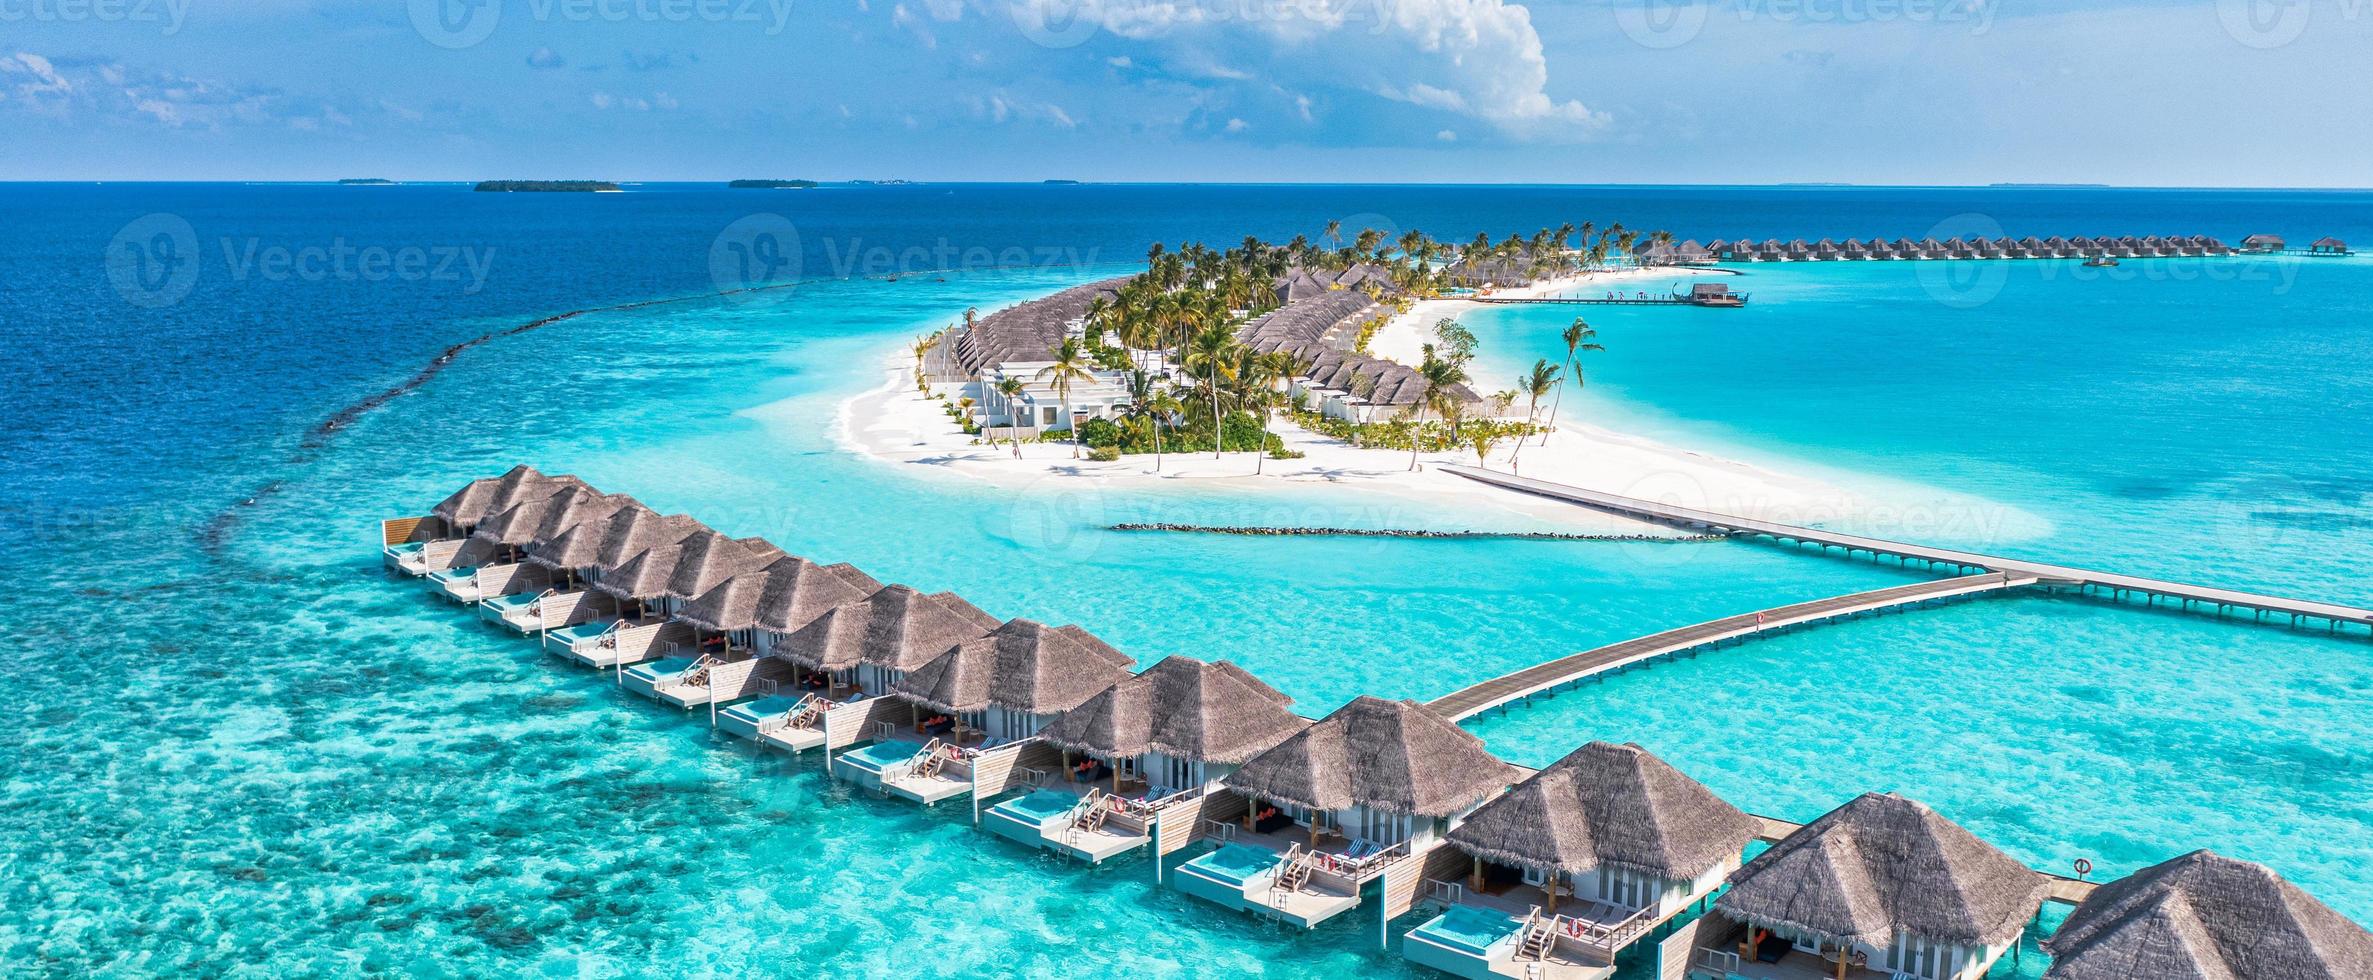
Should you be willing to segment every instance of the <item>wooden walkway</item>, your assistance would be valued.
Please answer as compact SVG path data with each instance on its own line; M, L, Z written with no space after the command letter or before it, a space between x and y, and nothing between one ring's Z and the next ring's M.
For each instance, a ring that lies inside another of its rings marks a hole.
M1987 572L1934 581L1921 582L1826 598L1732 616L1615 643L1543 663L1473 685L1430 702L1429 707L1455 721L1545 691L1634 664L1679 654L1727 641L1816 622L2032 585L2040 581L2035 575Z
M1899 542L1732 516L1452 464L1439 464L1442 470L1500 487L1579 504L1655 523L1734 536L1757 536L1792 545L1810 545L1854 556L1886 557L1964 574L1992 571L2032 576L2051 586L2120 600L2141 599L2154 607L2165 601L2186 610L2226 614L2245 611L2260 623L2286 617L2291 626L2321 625L2331 633L2360 627L2373 637L2373 609L2313 600L2267 595Z

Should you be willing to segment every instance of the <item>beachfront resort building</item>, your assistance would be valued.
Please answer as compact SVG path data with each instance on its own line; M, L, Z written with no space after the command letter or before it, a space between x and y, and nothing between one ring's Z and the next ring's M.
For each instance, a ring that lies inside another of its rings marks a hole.
M1716 900L1712 919L1699 923L1698 950L1689 960L1693 975L1718 980L1798 980L1811 974L1850 980L1971 980L1984 976L1998 958L2015 946L2050 890L2048 879L1922 804L1897 795L1872 793L1850 801L1782 839L1731 876L1729 889Z
M1443 914L1403 936L1402 953L1413 962L1477 980L1497 975L1596 980L1612 973L1617 953L1720 888L1760 829L1759 822L1638 745L1592 741L1475 811L1447 834L1447 844L1470 857L1465 879L1430 883Z
M966 395L975 399L977 423L1001 438L1069 430L1077 420L1118 417L1132 401L1127 371L1092 367L1089 380L1072 380L1068 392L1058 392L1052 378L1041 375L1054 365L1054 354L1064 339L1084 338L1090 306L1100 299L1110 301L1127 276L1086 284L1000 310L948 332L927 360L930 375L946 380L967 382ZM999 383L1009 378L1021 382L1021 393L1010 398L1001 392Z

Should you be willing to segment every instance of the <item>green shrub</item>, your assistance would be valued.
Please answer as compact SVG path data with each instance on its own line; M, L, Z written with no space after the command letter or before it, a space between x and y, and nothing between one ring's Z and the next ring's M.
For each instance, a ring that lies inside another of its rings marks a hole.
M1104 418L1090 418L1079 423L1079 437L1083 444L1093 447L1123 447L1125 435L1121 426L1112 420Z
M1109 446L1090 447L1086 455L1089 460L1102 462L1117 461L1121 454L1117 447Z

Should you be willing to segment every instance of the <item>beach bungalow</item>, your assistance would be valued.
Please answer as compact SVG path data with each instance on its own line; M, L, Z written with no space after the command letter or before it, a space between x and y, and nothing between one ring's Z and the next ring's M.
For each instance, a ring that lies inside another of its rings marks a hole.
M1920 257L1926 259L1942 259L1952 257L1955 249L1931 237L1924 238L1917 243Z
M1975 980L2017 942L2049 891L2049 880L1920 803L1894 794L1866 794L1811 822L1756 857L1730 877L1729 889L1714 903L1714 916L1697 924L1697 952L1689 960L1692 975L1720 980L1797 980L1817 976L1895 980Z
M2324 256L2345 256L2351 254L2346 242L2335 237L2327 236L2316 240L2310 244L2309 250L2311 255Z
M1186 894L1308 928L1358 905L1362 888L1401 862L1417 860L1439 846L1442 834L1523 774L1492 756L1474 735L1418 703L1361 696L1225 776L1223 786L1248 800L1243 826L1222 846L1180 865L1171 882Z
M1775 238L1766 240L1758 246L1758 259L1762 261L1783 261L1789 258L1787 245Z
M2344 980L2373 977L2373 935L2266 867L2200 850L2153 866L2097 888L2044 944L2053 960L2044 980L2136 980L2140 978L2183 978L2187 980Z
M2112 256L2122 258L2142 256L2142 248L2140 239L2130 236L2124 236L2114 239L2109 243L2108 250Z
M973 791L972 760L980 748L993 748L1030 738L1054 715L1074 707L1130 675L1131 659L1077 626L1051 627L1019 618L984 634L954 643L939 656L891 681L891 695L914 706L907 724L886 720L869 749L847 754L833 770L859 784L928 804Z
M1782 247L1787 261L1809 261L1815 257L1811 245L1801 239L1792 239Z
M1093 764L1088 773L1109 772L1110 783L1073 779L1037 790L1032 798L1003 802L985 812L984 825L994 833L1096 862L1147 843L1152 829L1147 818L1157 807L1215 791L1219 780L1247 760L1306 727L1309 721L1290 712L1291 700L1230 662L1206 663L1186 656L1172 656L1051 718L1038 735L1064 753L1064 773L1077 772L1070 764L1074 756ZM1061 816L1050 816L1067 799Z
M2028 236L2017 241L2014 253L2015 257L2022 258L2039 258L2048 257L2053 254L2049 247L2040 239L2033 236Z
M1814 243L1811 250L1811 257L1816 260L1829 261L1842 259L1842 248L1833 240L1829 238L1823 238Z
M1758 833L1761 823L1639 746L1592 741L1475 811L1447 835L1447 844L1469 855L1472 866L1463 881L1427 881L1429 897L1445 907L1443 914L1403 936L1403 954L1413 962L1476 980L1500 976L1602 980L1613 973L1617 953L1721 887Z
M2169 247L2168 242L2162 237L2153 235L2142 238L2137 245L2137 253L2147 257L2155 257L2175 254Z
M2069 239L2061 236L2054 236L2042 242L2042 255L2057 258L2074 257L2079 253Z
M849 564L819 565L795 556L786 556L766 567L755 591L749 588L751 576L737 576L720 589L688 606L682 617L697 627L704 623L715 630L746 622L754 632L753 647L765 660L790 667L788 681L771 672L756 681L758 699L722 709L713 720L717 728L728 734L796 752L824 744L823 714L836 703L831 699L856 693L853 687L833 690L827 674L810 675L815 684L803 684L796 665L773 655L787 637L835 607L860 602L882 589L882 584Z
M2265 234L2253 234L2243 238L2239 251L2248 254L2272 254L2284 251L2287 247L2285 239L2280 236Z
M1840 248L1840 257L1845 260L1852 260L1856 261L1867 260L1872 257L1870 246L1858 240L1848 239Z

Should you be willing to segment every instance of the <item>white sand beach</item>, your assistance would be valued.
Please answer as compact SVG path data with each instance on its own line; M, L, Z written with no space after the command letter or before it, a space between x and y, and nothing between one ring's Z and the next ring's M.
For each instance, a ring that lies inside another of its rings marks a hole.
M1191 487L1256 492L1320 515L1336 505L1374 516L1377 496L1413 504L1402 516L1420 522L1454 513L1458 529L1592 533L1675 533L1665 528L1492 487L1439 470L1436 464L1476 465L1473 451L1419 454L1414 471L1410 452L1360 448L1278 418L1272 429L1300 459L1257 461L1251 453L1134 455L1106 463L1087 460L1066 443L1023 443L1017 455L1010 443L981 444L944 411L947 403L915 390L912 353L902 343L883 352L875 363L880 383L838 405L836 436L845 449L908 468L918 476L942 473L1037 491L1074 482L1104 490L1137 487ZM2016 509L1927 487L1875 478L1855 481L1860 493L1830 479L1772 469L1595 425L1570 398L1550 435L1495 447L1487 467L1581 487L1793 524L1883 526L1914 533L2003 538L2042 532L2048 525ZM1369 348L1378 355L1414 364L1436 321L1482 308L1468 299L1423 300L1379 330ZM1668 268L1601 273L1495 293L1509 296L1594 288L1611 281L1693 275L1693 270ZM960 385L934 387L951 400L964 397Z

